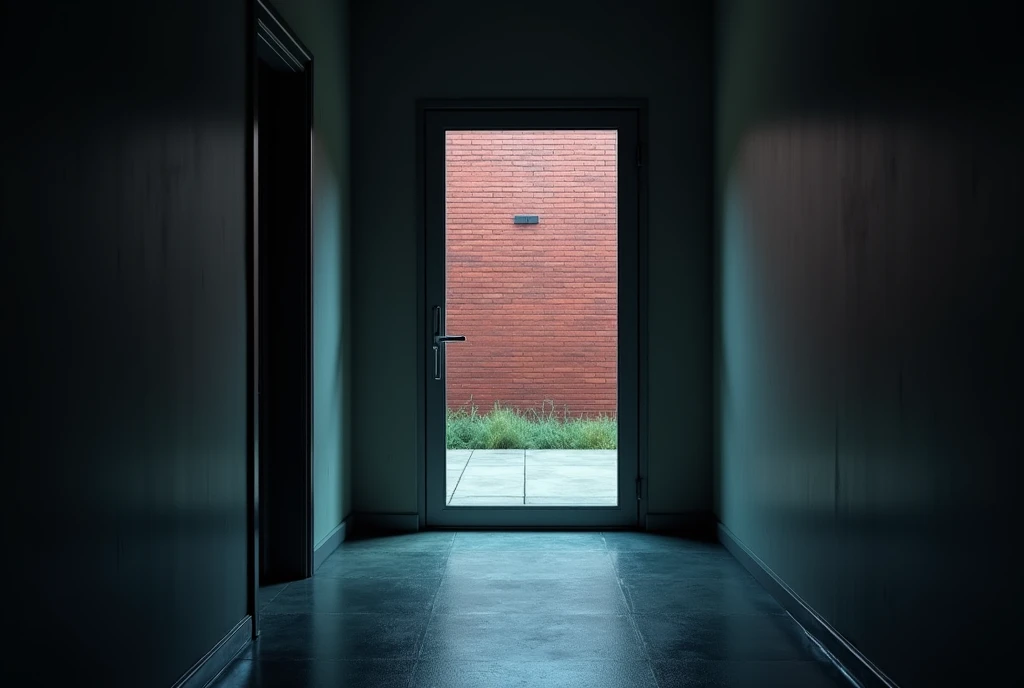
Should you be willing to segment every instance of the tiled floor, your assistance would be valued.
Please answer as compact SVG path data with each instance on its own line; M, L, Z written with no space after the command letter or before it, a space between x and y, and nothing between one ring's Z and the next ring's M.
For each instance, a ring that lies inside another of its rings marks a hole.
M564 687L621 688L650 687L820 688L849 685L778 605L720 546L638 533L429 533L347 542L324 563L314 578L263 591L262 635L231 667L216 686L363 687Z
M510 449L506 450L447 450L446 496L449 504L456 506L510 506L525 505L614 506L617 502L617 450L534 450Z

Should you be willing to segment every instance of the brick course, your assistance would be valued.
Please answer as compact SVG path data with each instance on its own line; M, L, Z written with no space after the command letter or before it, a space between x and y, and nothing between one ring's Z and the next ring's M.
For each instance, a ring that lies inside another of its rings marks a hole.
M524 409L539 407L544 401L553 401L559 410L566 405L572 415L616 414L617 304L616 131L465 132L446 133L447 332L467 335L468 342L447 347L447 395L449 407L456 408L472 400L485 412L497 401ZM515 225L512 218L518 214L539 215L537 225Z

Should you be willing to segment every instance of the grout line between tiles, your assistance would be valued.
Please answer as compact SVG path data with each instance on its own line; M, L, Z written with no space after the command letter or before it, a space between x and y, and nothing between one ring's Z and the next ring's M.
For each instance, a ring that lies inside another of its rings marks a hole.
M607 546L607 540L603 531L602 533L602 540L605 544L615 579L621 595L626 605L627 613L627 617L635 635L639 642L646 659L657 684L657 677L653 670L652 658L646 641L639 629L633 607L631 597L623 586L623 579L619 576L619 572L615 564L613 553Z
M421 636L417 653L410 676L408 686L412 686L416 674L416 670L421 660L423 648L429 627L435 613L436 601L438 595L446 577L447 563L459 533L455 532L446 550L444 560L444 564L439 582L431 601L430 612L428 616L428 621Z
M654 681L655 688L661 688L661 684L658 678L657 674L654 669L653 661L649 659L647 663L648 668Z
M444 577L446 576L447 562L452 555L452 550L455 546L455 541L460 533L456 532L444 553L444 565L441 569L441 576L437 583L437 590L434 591L434 595L430 599L430 612L427 616L427 624L423 630L423 634L420 638L420 646L416 653L416 660L418 663L423 655L423 645L427 637L427 632L430 628L430 622L434 617L434 609L437 604L437 597L441 591L441 586L444 585Z
M272 597L264 602L260 607L261 611L272 604L290 585L290 583L285 583Z

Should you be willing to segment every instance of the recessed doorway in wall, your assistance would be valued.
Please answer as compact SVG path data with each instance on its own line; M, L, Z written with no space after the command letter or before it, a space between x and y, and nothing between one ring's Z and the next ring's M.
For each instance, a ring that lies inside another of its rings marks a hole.
M250 528L250 613L258 633L260 604L280 590L273 586L309 577L313 572L312 490L312 227L311 198L313 86L313 56L265 0L257 0L254 7L253 104L253 161L254 225L251 240L251 294L252 306L250 354L253 365L250 403L252 408L253 462L250 471L253 507Z

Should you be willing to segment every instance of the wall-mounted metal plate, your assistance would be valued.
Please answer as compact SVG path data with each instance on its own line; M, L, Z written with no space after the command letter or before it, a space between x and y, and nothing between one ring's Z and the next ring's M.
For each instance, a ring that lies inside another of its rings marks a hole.
M539 216L535 215L514 215L514 224L539 224Z

